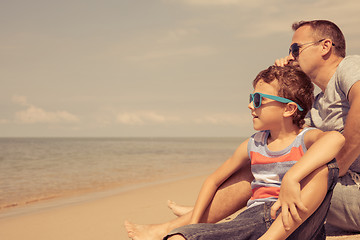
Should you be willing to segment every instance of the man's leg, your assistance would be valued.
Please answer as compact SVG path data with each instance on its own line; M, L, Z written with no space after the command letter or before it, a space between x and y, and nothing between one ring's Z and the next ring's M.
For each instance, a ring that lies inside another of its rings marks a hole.
M334 189L333 196L331 202L329 213L327 219L326 229L331 233L335 230L341 230L351 232L360 232L360 190L352 179L348 172L346 175L340 178ZM333 226L337 228L335 229L333 227Z

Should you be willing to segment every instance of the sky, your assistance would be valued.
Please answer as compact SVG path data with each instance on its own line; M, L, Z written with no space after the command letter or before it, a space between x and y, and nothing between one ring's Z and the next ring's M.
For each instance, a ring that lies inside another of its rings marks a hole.
M246 137L254 132L248 103L249 95L252 91L252 81L258 73L274 63L275 59L286 56L293 33L291 29L292 23L301 20L326 19L335 22L342 30L346 38L348 55L360 53L360 0L308 0L300 1L278 0L122 0L31 0L0 0L0 137Z

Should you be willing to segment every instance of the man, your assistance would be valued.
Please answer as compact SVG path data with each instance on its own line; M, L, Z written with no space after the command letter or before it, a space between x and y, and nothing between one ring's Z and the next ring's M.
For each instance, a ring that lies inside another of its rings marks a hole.
M307 125L316 127L324 131L335 130L342 132L346 139L346 144L336 158L340 170L338 182L334 190L330 209L327 220L327 226L329 230L340 230L354 232L360 232L360 133L360 56L346 56L346 48L345 39L341 31L334 23L324 20L316 20L312 21L303 21L293 24L294 33L291 46L289 50L289 56L275 61L275 65L282 66L289 64L298 65L322 91L317 96L313 107L306 119ZM231 179L224 183L224 188L218 191L219 199L226 199L228 185L235 189L242 189L242 194L246 189L233 181L237 179ZM223 210L220 203L218 205L215 197L210 208L209 215L213 217L217 216L215 209L222 209L222 212L232 212L230 200L227 206L222 206L228 210ZM230 195L241 199L241 193ZM247 181L243 178L243 183Z
M360 232L360 153L360 56L345 56L345 39L340 29L333 22L322 20L316 20L312 21L303 21L292 25L294 32L291 46L289 50L289 56L275 61L275 65L282 66L288 64L298 64L300 67L322 91L317 95L314 105L307 118L307 124L318 128L325 131L332 130L336 130L342 132L346 140L346 144L336 158L340 170L339 174L340 178L334 190L333 196L330 209L327 220L327 224L338 228L345 231Z

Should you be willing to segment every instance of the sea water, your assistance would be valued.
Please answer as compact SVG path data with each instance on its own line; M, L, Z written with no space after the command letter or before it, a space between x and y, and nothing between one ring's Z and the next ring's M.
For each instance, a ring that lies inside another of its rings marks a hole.
M232 154L236 148L244 139L240 138L0 138L0 210L12 208L44 200L112 189L119 189L137 185L193 175L200 175L214 170Z

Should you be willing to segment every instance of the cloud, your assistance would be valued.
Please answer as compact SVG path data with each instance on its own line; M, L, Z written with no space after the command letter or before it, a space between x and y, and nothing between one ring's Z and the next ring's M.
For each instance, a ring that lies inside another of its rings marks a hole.
M246 113L239 114L223 113L209 114L201 117L191 116L193 115L176 116L168 114L160 114L156 112L152 111L138 111L134 112L129 112L119 113L116 118L116 121L121 124L128 125L137 125L164 124L192 125L195 124L218 125L222 125L241 126L245 124L251 124L251 119L250 114Z
M19 111L15 113L15 121L21 123L27 124L42 123L76 123L80 121L78 117L66 111L47 111L41 108L28 103L26 96L21 96L15 95L12 99L13 102L23 106L27 107L25 110Z
M119 113L116 118L117 122L122 124L129 125L142 125L155 124L159 123L161 124L173 122L177 122L179 120L177 117L167 116L162 115L155 112L149 111L139 111L137 112L131 112Z
M9 120L5 119L0 119L0 124L6 124L10 122Z
M227 125L240 126L251 123L251 119L250 114L246 113L242 114L221 114L217 113L219 114L214 114L208 115L200 118L194 119L195 123L200 124L223 125Z

